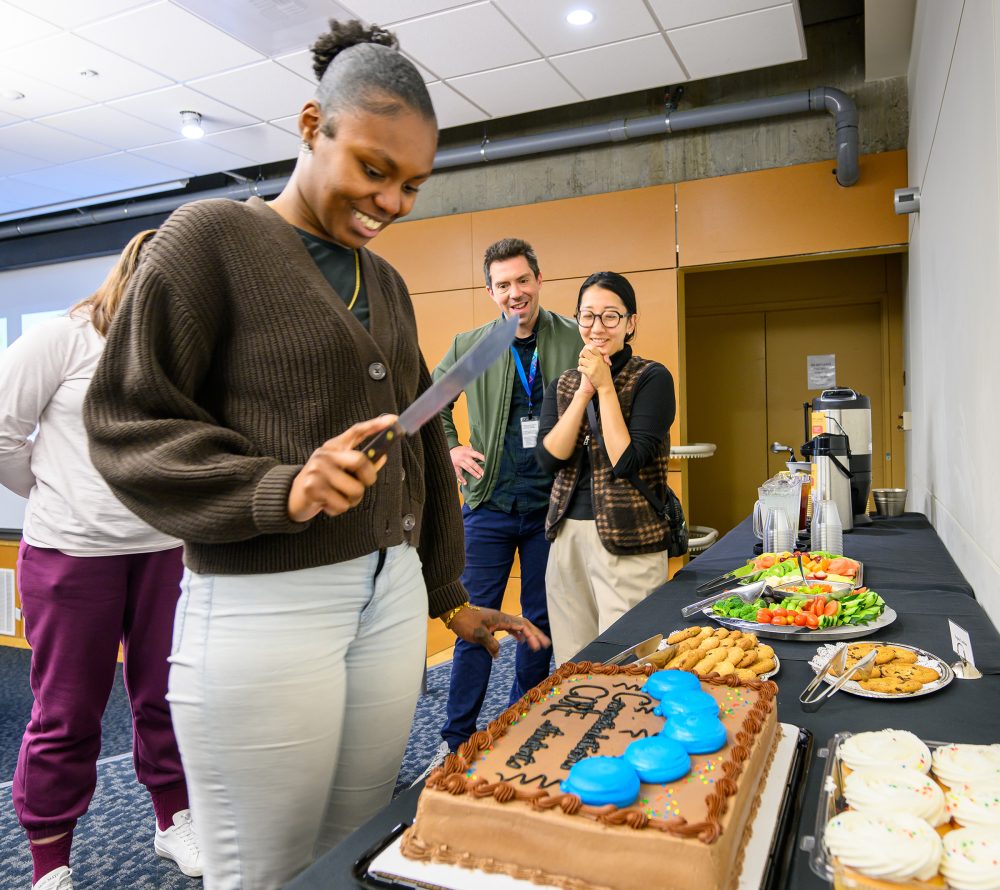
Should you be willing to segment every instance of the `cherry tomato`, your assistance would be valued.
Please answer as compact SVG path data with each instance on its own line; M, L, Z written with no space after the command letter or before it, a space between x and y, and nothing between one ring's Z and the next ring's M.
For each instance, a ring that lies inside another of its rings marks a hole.
M779 617L785 617L787 614L787 610L781 607L777 607L772 609L771 608L772 616Z
M797 613L794 619L794 624L797 626L805 626L807 622L807 615L803 613Z
M757 623L764 623L769 624L773 617L772 613L767 609L761 609L757 612L756 619Z
M814 629L818 627L818 617L814 614L806 614L805 618L807 626L811 629Z
M840 605L838 601L832 600L825 605L824 614L828 616L832 616L836 615L839 610Z
M786 618L782 616L776 616L772 618L771 624L777 626L782 626L786 625Z

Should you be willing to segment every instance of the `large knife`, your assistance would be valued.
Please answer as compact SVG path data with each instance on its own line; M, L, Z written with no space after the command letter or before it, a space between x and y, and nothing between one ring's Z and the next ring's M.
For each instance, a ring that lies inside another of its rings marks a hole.
M468 386L491 366L513 342L519 323L519 316L513 315L496 327L463 356L445 374L414 401L398 418L396 423L379 433L360 449L373 462L385 455L397 436L411 436L460 395Z

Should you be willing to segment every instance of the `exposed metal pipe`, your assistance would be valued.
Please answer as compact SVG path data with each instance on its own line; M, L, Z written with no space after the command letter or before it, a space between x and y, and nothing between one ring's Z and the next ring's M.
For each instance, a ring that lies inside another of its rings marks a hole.
M624 119L466 146L443 149L435 157L434 169L438 170L625 140L814 111L824 111L834 115L837 139L837 183L846 187L855 184L859 179L858 117L855 103L846 93L831 87L820 87L779 96L711 106L628 120ZM252 196L267 197L278 193L287 184L289 176L236 184L193 194L170 195L129 204L77 211L47 218L28 219L0 225L0 240L73 228L168 212L190 201L208 198L226 198L244 200Z

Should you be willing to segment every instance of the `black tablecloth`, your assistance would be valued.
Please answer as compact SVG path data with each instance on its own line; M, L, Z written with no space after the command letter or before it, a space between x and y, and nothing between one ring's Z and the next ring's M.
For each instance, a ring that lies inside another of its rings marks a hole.
M814 748L821 748L837 732L893 728L907 729L928 740L988 743L1000 741L996 715L1000 701L1000 636L926 518L919 514L908 514L895 519L879 520L844 536L845 554L863 562L865 583L883 595L900 617L877 638L917 646L954 662L947 621L949 617L970 632L976 663L986 676L973 682L957 679L936 694L895 701L871 700L839 693L814 714L802 711L797 698L814 674L807 663L816 647L809 643L771 641L780 659L778 720L807 728L814 734ZM701 597L694 591L697 585L743 563L750 556L754 541L748 520L721 539L584 649L577 658L600 661L652 634L700 622L680 619L680 607ZM412 820L420 788L410 789L289 885L290 890L351 887L351 866L359 856L400 822ZM803 836L813 834L823 763L812 755L796 846ZM785 886L799 890L829 886L810 872L805 852L796 851Z

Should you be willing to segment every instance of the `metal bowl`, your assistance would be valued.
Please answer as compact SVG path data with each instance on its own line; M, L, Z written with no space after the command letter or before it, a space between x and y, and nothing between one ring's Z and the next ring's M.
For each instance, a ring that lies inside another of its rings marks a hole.
M896 517L903 514L908 491L907 489L873 489L873 496L876 507L877 515L883 517Z

